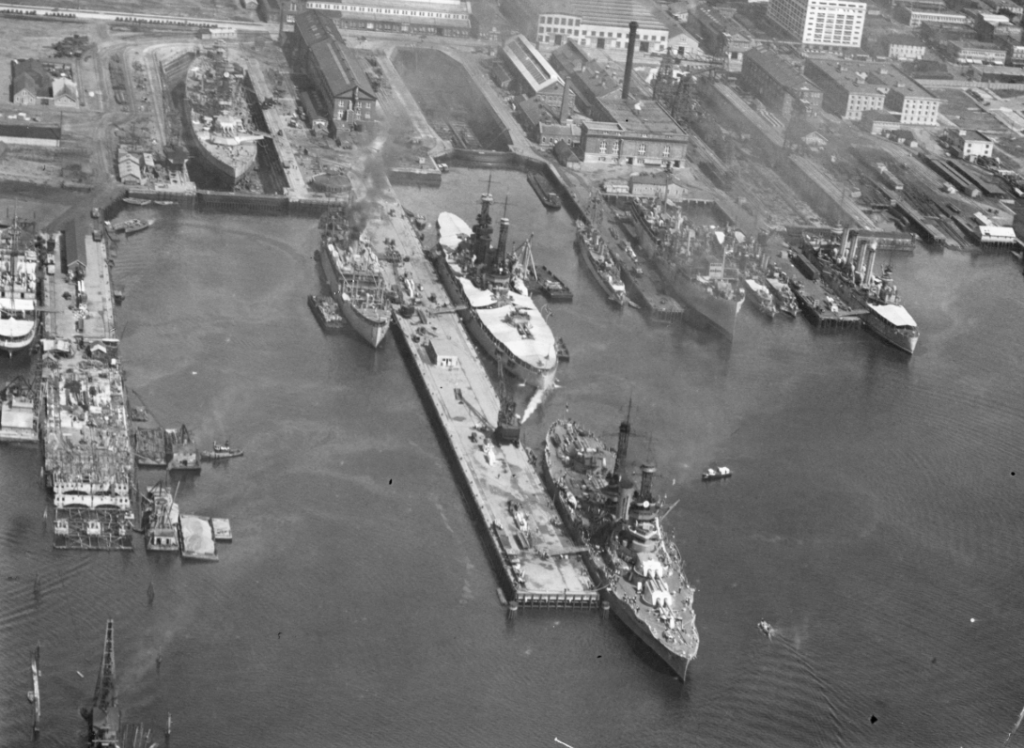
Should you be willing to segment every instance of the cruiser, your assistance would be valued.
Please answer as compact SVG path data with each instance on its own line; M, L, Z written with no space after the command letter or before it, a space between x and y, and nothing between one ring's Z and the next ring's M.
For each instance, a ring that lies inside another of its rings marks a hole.
M590 549L591 553L585 557L590 571L605 594L612 611L683 679L700 646L693 605L694 590L685 577L681 556L675 544L665 538L661 524L664 514L652 489L655 469L647 464L641 467L641 484L638 491L624 475L630 428L628 416L620 427L617 451L613 452L594 434L570 419L556 421L547 432L543 455L543 472L546 484L575 542Z
M257 132L250 120L245 94L247 73L241 65L230 62L221 54L209 52L196 58L188 70L185 85L185 99L189 137L194 150L203 164L231 182L232 186L244 177L256 163L257 143L265 137L265 133Z
M37 250L31 243L31 231L26 230L27 226L15 216L11 226L0 230L0 350L6 351L9 355L28 348L35 340L39 327L37 305L37 295L39 279L39 264Z
M700 321L724 334L731 339L734 333L736 319L745 299L745 293L729 255L735 251L741 240L736 230L692 226L679 211L660 204L647 208L637 201L631 203L633 219L640 237L639 244L673 295L696 315L686 315L687 319Z
M878 247L877 240L869 244L847 228L839 242L813 242L805 239L803 252L821 273L821 281L832 292L850 306L865 308L864 325L882 339L909 354L913 354L920 335L916 322L902 304L893 277L891 265L886 265L880 279L873 274Z
M319 257L325 277L346 321L374 348L379 347L387 335L391 314L385 291L383 268L377 255L369 244L361 239L362 229L356 225L358 217L354 206L329 211L320 221L321 239Z
M507 249L509 222L507 218L501 218L497 247L491 247L490 239L492 232L489 210L494 198L486 193L481 200L481 210L471 234L463 221L452 213L441 213L437 220L439 244L436 260L439 276L452 302L475 341L490 357L501 362L509 373L522 381L539 389L547 389L553 385L558 363L555 339L546 321L520 280L512 275L512 259Z

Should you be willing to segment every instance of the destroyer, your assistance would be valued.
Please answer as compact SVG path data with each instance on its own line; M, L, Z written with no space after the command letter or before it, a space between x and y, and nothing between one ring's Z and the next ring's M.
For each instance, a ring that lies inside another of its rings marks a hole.
M436 262L440 279L473 338L490 357L501 362L508 372L522 381L539 389L547 389L553 384L558 363L555 339L549 326L520 280L512 276L512 262L507 249L509 222L506 217L501 219L497 248L490 245L492 231L489 210L493 200L489 193L481 197L481 210L471 234L466 235L467 225L454 214L441 213L437 220L439 243Z
M593 224L577 219L574 247L582 260L611 303L621 307L626 303L626 288L621 275L621 271L610 253L598 228Z
M27 224L16 216L10 226L0 230L0 350L6 351L9 355L28 348L36 338L39 326L37 309L39 276L39 261L37 251L31 240L33 224Z
M648 206L636 200L631 205L632 215L640 239L639 244L673 295L696 315L685 315L690 320L698 319L732 339L736 319L746 296L730 256L747 239L735 230L692 225L679 210L660 203Z
M590 548L589 565L597 583L604 589L612 611L685 681L689 663L697 654L699 643L693 606L694 590L685 577L681 556L675 544L665 538L661 523L665 515L653 491L654 466L641 466L641 484L638 491L624 475L630 430L629 417L621 424L617 449L613 454L596 435L569 419L556 421L547 432L543 455L544 479L575 542ZM614 467L608 471L609 460L614 460Z
M256 162L257 144L266 135L256 131L250 120L244 91L248 74L241 65L228 61L222 53L209 52L196 58L188 70L185 87L188 131L194 150L202 163L234 184L247 174Z
M386 299L383 269L377 255L369 244L362 240L362 218L357 206L350 205L343 208L331 210L320 220L321 242L319 256L325 277L345 319L373 347L379 347L386 336L390 321L390 305Z

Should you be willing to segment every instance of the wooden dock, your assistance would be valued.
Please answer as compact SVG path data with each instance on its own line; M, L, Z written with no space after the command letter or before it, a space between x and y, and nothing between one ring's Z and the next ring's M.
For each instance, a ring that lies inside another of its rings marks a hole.
M395 314L395 337L404 354L451 461L469 507L479 524L511 609L520 605L586 609L597 608L600 597L542 482L530 454L520 446L496 444L492 438L500 402L476 349L457 315L442 313L451 308L445 291L404 216L401 206L386 205L382 217L369 222L365 235L374 247L385 247L385 239L393 239L407 263L386 266L390 284L407 275L418 292L411 318ZM527 530L517 526L510 508L515 501L526 519ZM389 217L388 207L393 207L397 218Z

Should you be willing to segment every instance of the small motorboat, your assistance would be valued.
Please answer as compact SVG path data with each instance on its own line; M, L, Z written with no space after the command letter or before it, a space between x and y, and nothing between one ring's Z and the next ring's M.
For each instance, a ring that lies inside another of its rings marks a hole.
M731 477L731 469L725 466L710 467L702 473L702 481L712 481L724 479Z
M774 628L766 621L762 619L757 625L759 630L764 636L770 640L773 636L775 632Z
M220 444L215 441L212 450L207 450L200 453L201 458L206 461L214 461L228 459L236 457L240 457L244 455L243 450L232 448L227 442Z

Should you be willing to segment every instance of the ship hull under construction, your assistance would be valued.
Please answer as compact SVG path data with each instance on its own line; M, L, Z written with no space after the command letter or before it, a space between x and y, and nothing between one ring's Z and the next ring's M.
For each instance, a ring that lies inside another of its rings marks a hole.
M346 322L367 342L375 348L379 347L386 337L390 323L390 315L387 309L379 307L367 307L357 302L353 295L359 296L360 278L342 273L334 266L327 248L322 248L319 253L321 264L326 280ZM366 278L366 286L374 282L373 278Z
M460 309L459 313L471 336L490 358L503 362L505 368L510 374L526 384L541 389L550 388L554 383L557 367L557 355L552 347L549 366L537 366L524 361L501 342L487 326L481 316L481 312L473 307L462 285L462 280L457 276L443 251L437 261L438 274L453 304ZM536 310L536 306L528 296L519 296L519 302Z

